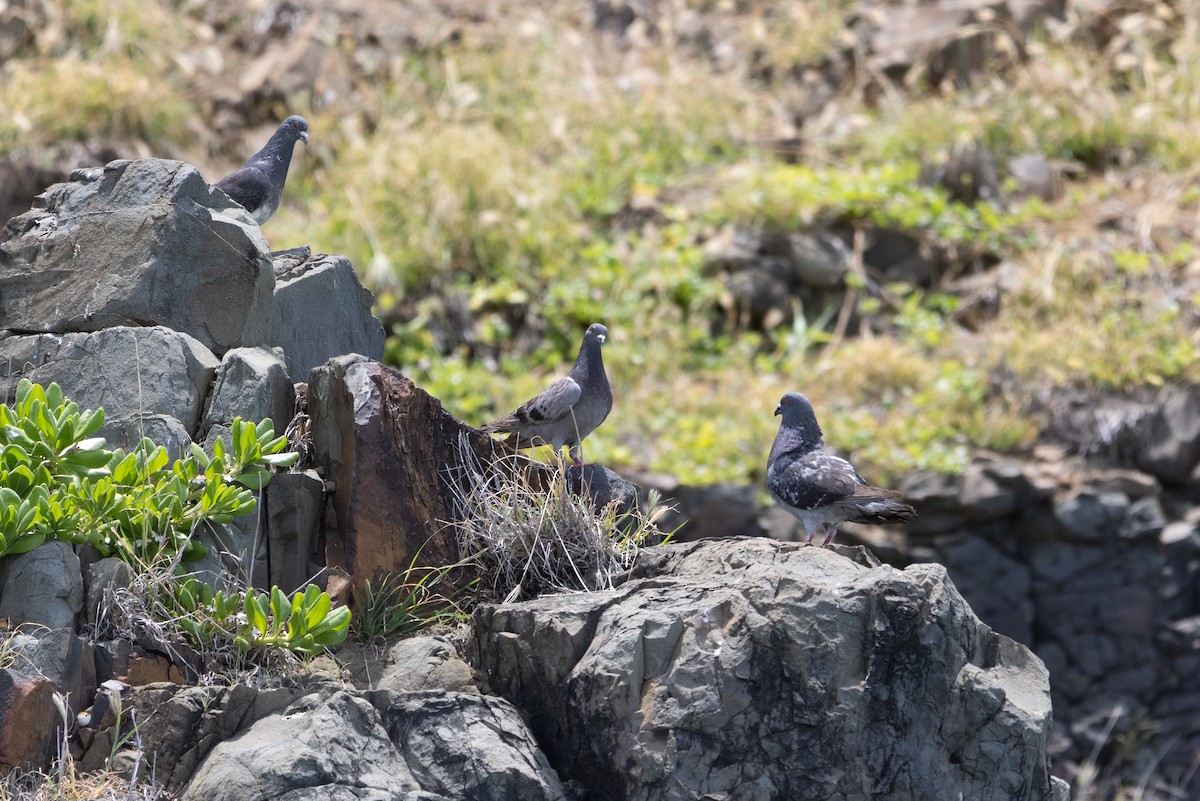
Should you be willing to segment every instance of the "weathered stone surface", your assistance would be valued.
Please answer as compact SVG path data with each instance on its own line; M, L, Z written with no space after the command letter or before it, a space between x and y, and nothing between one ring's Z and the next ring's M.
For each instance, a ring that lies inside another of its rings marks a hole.
M89 624L96 624L100 611L105 607L106 595L117 589L128 588L132 579L132 570L126 563L114 557L100 559L88 566L85 572L85 609L86 619Z
M940 555L955 583L974 612L997 632L1028 646L1034 642L1033 631L1035 612L1031 596L1032 588L1031 574L1028 566L997 548L988 539L968 535L941 549Z
M28 624L54 629L65 628L73 631L83 604L83 581L79 558L67 543L55 540L50 541L27 553L4 559L0 563L0 618L7 618L13 626Z
M51 630L35 629L36 634L20 634L9 640L8 647L12 656L12 668L26 675L44 677L53 682L57 691L65 696L68 708L73 716L89 705L97 686L97 680L93 646L69 629L60 628Z
M432 636L419 636L400 640L389 650L386 669L374 684L375 689L397 691L442 690L453 692L478 693L470 667L458 655L452 643L446 637Z
M338 531L328 537L326 562L360 580L403 572L419 552L421 565L449 564L458 560L458 542L443 522L456 519L455 499L445 471L461 463L458 453L462 442L473 451L478 462L488 464L496 447L486 435L463 425L443 409L440 403L394 370L358 355L335 359L312 372L307 408L311 414L315 460L324 470L324 476L334 482L333 501Z
M503 699L440 691L359 693L327 687L299 699L284 711L263 717L239 735L216 746L202 764L181 798L209 801L250 801L324 799L404 801L468 798L484 801L567 801L562 785L532 738L518 711Z
M639 505L638 487L605 466L594 464L586 464L581 467L569 465L566 470L567 485L571 493L587 496L595 508L601 509L614 504L618 515L625 514L637 509Z
M265 240L253 221L207 184L195 168L181 162L154 160L114 161L102 168L75 171L67 183L54 185L41 196L39 207L9 222L7 239L0 243L0 317L5 327L18 332L88 332L116 326L164 326L190 335L218 354L238 345L261 344L268 338L273 277Z
M112 428L118 420L140 420L146 415L165 415L181 422L190 437L198 431L203 403L218 363L216 357L195 338L163 327L113 327L92 333L48 334L0 338L0 377L13 387L22 376L40 384L59 383L66 397L84 408L105 408L107 427Z
M143 776L153 769L163 784L172 788L179 788L192 776L200 762L217 743L234 736L254 709L258 692L242 683L227 687L211 686L184 687L166 682L131 688L126 697L122 733L130 732L135 724L142 746L142 753L127 751L122 761L132 767L131 758L141 757ZM103 751L104 741L99 740L84 756L80 766L85 770L94 769L109 755Z
M216 372L216 382L204 420L205 429L220 423L229 425L237 416L254 425L267 418L272 420L277 436L284 433L295 412L295 389L282 359L268 348L233 348L225 353Z
M241 735L215 746L181 797L186 801L267 801L272 799L354 801L393 801L421 788L395 750L377 710L366 700L343 691L303 697L282 714L273 714L259 721Z
M105 437L109 449L121 448L129 452L144 437L166 448L169 457L172 461L187 455L192 441L192 436L182 422L169 415L159 414L132 415L134 416L107 417L104 425L99 434Z
M44 677L31 677L12 669L0 669L0 774L7 775L13 768L40 769L47 763L53 753L53 747L59 734L60 718L53 699L54 684Z
M515 707L504 699L473 694L428 691L375 695L389 735L408 768L423 790L451 798L469 798L481 801L568 801L562 784Z
M1129 499L1122 494L1109 492L1098 492L1085 487L1069 494L1054 504L1054 515L1063 527L1071 534L1083 540L1100 541L1115 538L1129 505Z
M206 523L199 527L196 537L198 542L208 548L204 556L188 564L188 570L195 573L199 579L216 589L228 589L228 582L232 577L234 586L252 586L259 589L269 589L268 538L265 526L265 508L260 503L253 512L236 517L228 523L220 524Z
M901 571L851 561L837 551L746 539L673 546L644 552L632 580L612 591L540 598L526 603L479 608L474 616L467 658L487 675L493 688L525 710L559 775L582 782L594 795L634 799L729 797L762 798L848 798L883 793L893 800L965 796L980 799L1042 799L1050 793L1046 746L1050 728L1049 686L1045 668L1028 650L979 623L937 565L916 565Z
M1139 467L1167 482L1184 483L1200 461L1200 388L1166 390L1156 411L1144 418L1139 426L1140 446L1135 458Z
M349 354L359 354L379 361L383 356L384 334L381 324L372 314L373 295L363 287L353 267L345 257L310 253L305 249L275 254L274 268L276 284L272 303L271 344L282 347L288 373L297 381L308 381L310 370L333 358Z
M757 536L765 533L759 523L758 488L750 485L734 485L724 484L705 487L695 487L659 481L656 485L654 476L649 476L649 485L660 492L662 504L666 507L659 522L661 530L675 532L675 541L694 541L711 538L733 536ZM789 540L795 539L796 521L789 516L790 522L776 534L782 539Z
M324 482L314 470L308 470L300 473L281 473L274 476L266 491L267 541L269 572L269 584L281 587L287 592L295 591L313 575L308 564L316 556L314 552L324 517Z

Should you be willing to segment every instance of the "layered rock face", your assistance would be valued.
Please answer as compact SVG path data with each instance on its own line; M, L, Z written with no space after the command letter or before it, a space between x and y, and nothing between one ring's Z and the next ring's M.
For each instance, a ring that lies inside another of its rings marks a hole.
M1047 671L1026 648L984 626L970 610L939 565L920 565L900 571L879 564L860 549L825 550L749 538L657 548L643 553L631 581L611 592L549 597L517 605L483 608L474 615L467 655L489 679L491 688L527 711L536 733L561 774L586 786L599 797L633 799L954 798L1043 800L1053 791L1045 752L1052 719Z

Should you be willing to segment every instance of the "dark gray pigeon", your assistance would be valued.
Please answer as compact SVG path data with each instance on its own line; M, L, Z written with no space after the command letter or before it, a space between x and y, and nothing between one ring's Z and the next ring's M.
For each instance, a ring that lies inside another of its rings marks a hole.
M903 523L913 519L917 513L912 507L898 500L900 492L869 485L847 460L824 452L822 434L810 402L801 393L787 393L781 400L774 415L782 415L782 421L767 462L767 486L772 496L781 506L800 520L807 534L806 544L811 544L814 534L823 529L827 531L822 545L827 546L832 542L839 524L846 521L878 524Z
M485 425L482 430L489 433L510 433L505 443L518 448L549 444L558 456L564 444L570 446L569 454L575 465L582 466L580 447L583 440L605 420L612 408L613 396L604 368L601 350L607 335L607 328L599 323L588 326L578 356L570 373L509 414Z
M253 217L258 224L262 225L274 214L280 204L296 140L308 143L308 124L302 117L294 115L287 118L277 129L263 148L240 168L218 181L215 186L223 191L230 199L243 206Z

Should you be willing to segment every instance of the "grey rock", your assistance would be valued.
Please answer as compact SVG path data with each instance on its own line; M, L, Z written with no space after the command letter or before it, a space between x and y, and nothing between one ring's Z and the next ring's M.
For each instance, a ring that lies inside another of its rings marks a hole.
M1106 572L1102 569L1108 561L1108 555L1103 549L1094 547L1078 547L1060 542L1035 544L1027 549L1027 560L1033 573L1035 585L1043 592L1052 593L1076 581L1078 577Z
M453 645L447 638L438 636L419 636L400 640L388 652L387 666L375 685L375 689L397 691L444 690L452 692L478 693L471 669L459 656Z
M237 416L254 425L265 419L271 419L277 436L283 434L294 415L296 406L295 389L282 359L268 348L234 348L226 352L216 372L216 382L205 418L205 428L219 423L230 424Z
M1167 482L1184 483L1200 461L1200 388L1168 389L1156 410L1141 421L1139 432L1141 436L1140 447L1135 457L1138 467Z
M0 378L15 388L16 380L23 377L40 384L59 383L66 397L84 408L104 407L108 427L125 419L143 420L145 415L167 415L182 423L190 437L198 431L203 405L218 362L215 356L192 336L160 327L113 327L92 333L48 334L0 338Z
M847 268L849 254L840 239L827 234L813 234L797 232L787 236L792 265L793 278L797 283L819 289L828 289L841 285Z
M1049 202L1057 200L1062 194L1062 177L1060 171L1056 168L1041 154L1026 154L1010 158L1007 162L1008 175L1018 183L1018 195L1036 197Z
M200 526L195 536L198 542L207 548L206 554L199 559L185 564L187 569L215 589L228 590L249 585L261 590L269 588L268 539L264 523L265 515L261 501L253 512L239 516L224 524L207 522Z
M1098 492L1087 487L1076 490L1054 504L1054 515L1065 529L1074 536L1084 540L1102 541L1113 538L1116 534L1130 504L1128 498L1122 494L1110 492Z
M182 422L172 416L164 414L139 414L135 413L129 416L107 417L104 425L98 433L105 438L110 449L120 448L130 452L143 438L147 438L166 449L171 462L188 454L193 439Z
M600 510L613 504L618 515L623 515L635 511L639 506L639 494L638 487L607 467L595 464L586 464L582 466L571 465L566 469L567 486L571 493L588 497L594 509Z
M23 332L88 332L118 326L164 326L192 336L218 355L231 347L263 343L267 339L273 278L265 241L257 227L241 214L229 215L230 201L210 187L195 168L182 162L155 160L113 161L101 169L75 171L68 182L50 187L40 198L40 206L9 222L9 238L0 243L0 317L8 329Z
M1136 540L1141 539L1156 541L1166 525L1167 521L1161 504L1157 496L1146 496L1135 501L1129 506L1119 528L1119 536L1124 539Z
M182 795L183 801L266 801L270 799L344 799L390 801L401 799L470 798L482 801L565 801L567 795L513 706L501 699L461 693L429 692L401 693L377 691L364 695L328 687L301 698L281 712L266 715L235 737L215 746Z
M94 653L97 679L99 683L121 676L127 675L132 654L132 643L126 638L97 641L94 646Z
M967 516L973 519L991 519L1008 516L1014 513L1018 506L1018 494L1016 490L998 480L988 464L975 463L968 466L961 476L960 493L960 501Z
M1046 748L1050 727L1049 675L1029 650L989 630L972 614L938 565L916 565L901 571L852 561L837 551L746 539L667 546L643 552L632 580L612 591L540 598L523 603L479 608L473 618L467 658L488 676L492 688L521 707L563 778L581 781L597 798L656 799L719 797L754 798L851 798L880 792L898 800L964 796L977 799L1042 799L1050 792Z
M758 521L759 513L756 487L747 485L715 484L697 487L679 485L662 490L662 502L667 507L658 524L663 531L675 531L674 539L679 542L730 536L761 536L764 532ZM788 516L787 526L779 526L777 532L781 539L795 539L796 520Z
M1026 645L1033 645L1033 627L1035 612L1031 595L1031 574L1027 565L1001 551L986 539L968 535L944 547L942 551L942 559L958 587L974 612L986 623L998 632Z
M269 569L269 583L291 593L311 578L309 563L317 555L314 553L324 516L324 482L313 469L298 473L281 473L272 477L271 484L266 488L267 542Z
M928 537L961 529L968 522L961 502L958 481L955 477L927 471L916 471L905 476L900 485L901 494L919 511L917 517L907 525L907 531L912 536Z
M47 542L30 552L5 559L0 566L0 618L8 618L14 627L29 624L54 629L65 628L73 631L83 604L83 581L79 559L70 546L64 542L55 540Z
M29 676L40 676L53 682L58 692L65 696L69 712L74 716L89 705L97 686L97 680L93 646L67 628L50 629L35 629L35 634L19 634L9 639L8 648L12 658L11 667Z
M756 330L769 331L792 320L792 308L787 283L775 273L783 270L774 271L761 265L741 269L727 278L724 291L719 299L719 305L728 323L737 330ZM779 260L782 267L787 263Z
M863 254L864 265L881 273L890 281L901 281L921 286L928 285L933 276L933 266L930 261L926 247L917 239L901 231L878 228L868 232L869 244Z
M86 619L89 624L96 625L102 611L107 605L107 596L115 590L129 587L132 579L132 570L125 562L113 557L101 559L89 565L85 573L85 609Z
M380 323L372 314L373 295L363 287L352 265L345 257L320 254L309 255L305 250L299 257L294 251L276 255L274 264L276 284L272 303L270 343L283 349L288 374L298 381L307 381L311 369L334 357L355 353L377 360L383 359L384 332Z
M258 693L247 685L185 687L167 682L131 688L126 698L123 733L131 732L134 725L143 750L136 751L134 739L127 742L122 761L129 770L138 759L142 761L142 775L150 775L151 769L167 787L178 788L187 782L201 762L217 743L234 736L247 721ZM85 770L96 770L109 755L101 741L84 753L80 766Z
M60 736L60 717L53 698L55 690L52 682L42 677L31 677L12 669L0 669L0 771L7 776L15 767L25 771L42 769L49 763L56 742Z
M437 692L411 692L385 695L389 703L382 709L390 737L422 789L452 798L468 798L480 801L567 801L566 791L515 707L504 699L473 694Z

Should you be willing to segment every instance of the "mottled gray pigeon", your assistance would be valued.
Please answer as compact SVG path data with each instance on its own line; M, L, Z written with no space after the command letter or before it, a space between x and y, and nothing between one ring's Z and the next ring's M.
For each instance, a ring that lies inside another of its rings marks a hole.
M279 207L296 140L308 143L308 124L302 117L294 115L287 118L277 129L262 149L237 170L218 181L215 186L223 191L230 199L243 206L260 225L266 222Z
M834 538L838 524L846 521L877 524L904 523L916 517L915 509L899 500L900 492L869 485L847 460L824 452L822 434L810 402L801 393L787 393L781 400L774 415L782 415L782 421L767 462L767 486L772 496L781 506L800 520L807 534L806 544L811 544L814 534L821 529L828 530L822 545L828 546Z
M581 466L580 447L583 440L606 419L613 405L613 396L604 368L601 351L607 335L607 328L599 323L588 326L577 358L569 374L552 384L537 396L519 406L515 411L484 426L482 430L491 433L510 433L506 443L518 448L549 444L558 456L564 444L570 446L569 454L574 464Z

